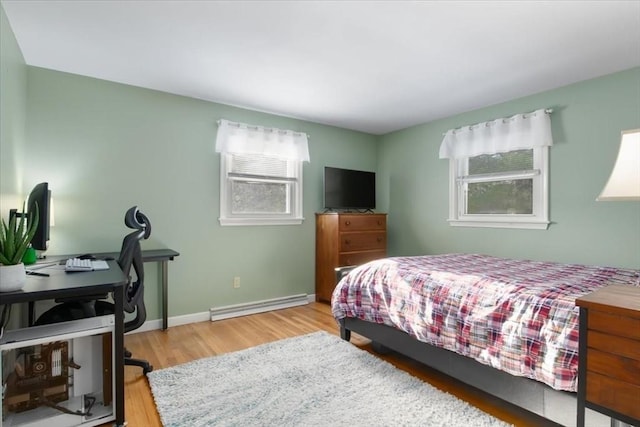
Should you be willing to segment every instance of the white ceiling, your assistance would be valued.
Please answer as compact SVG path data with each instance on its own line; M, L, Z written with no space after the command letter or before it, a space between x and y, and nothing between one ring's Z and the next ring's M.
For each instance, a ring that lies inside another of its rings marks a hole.
M27 64L63 71L375 134L381 134L640 65L640 1L196 1L54 1L1 0Z

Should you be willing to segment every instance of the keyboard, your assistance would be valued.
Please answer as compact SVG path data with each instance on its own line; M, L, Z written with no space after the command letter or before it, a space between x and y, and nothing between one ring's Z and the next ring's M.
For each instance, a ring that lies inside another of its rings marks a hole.
M65 271L71 271L73 272L82 271L105 270L109 268L107 262L102 260L95 260L75 258L68 258L65 264Z

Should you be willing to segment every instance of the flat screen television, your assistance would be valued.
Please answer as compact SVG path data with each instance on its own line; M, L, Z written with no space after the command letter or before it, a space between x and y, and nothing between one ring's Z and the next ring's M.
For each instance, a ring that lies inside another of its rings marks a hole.
M375 172L373 172L345 169L332 167L324 167L324 205L325 209L346 210L371 210L376 208L376 202Z

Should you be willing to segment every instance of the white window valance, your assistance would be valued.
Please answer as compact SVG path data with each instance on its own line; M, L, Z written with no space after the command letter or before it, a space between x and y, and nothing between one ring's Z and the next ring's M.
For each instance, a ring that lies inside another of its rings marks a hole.
M552 145L551 123L549 115L553 110L540 109L531 113L519 114L507 118L503 118L450 130L446 132L440 147L439 157L454 159L477 156L484 154L492 154Z
M222 119L218 121L218 129L216 141L216 152L240 154L256 154L288 160L305 161L309 162L308 137L305 133L273 128L268 128L241 123L237 123Z

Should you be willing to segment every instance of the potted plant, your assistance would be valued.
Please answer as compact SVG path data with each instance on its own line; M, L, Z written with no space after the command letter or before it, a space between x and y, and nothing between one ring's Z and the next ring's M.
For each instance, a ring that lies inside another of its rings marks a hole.
M0 225L0 292L8 292L18 290L22 288L26 281L26 274L23 262L24 255L30 244L31 240L35 234L39 219L39 215L37 205L34 213L29 215L28 221L23 205L22 213L15 215L9 219L8 225L3 218Z

